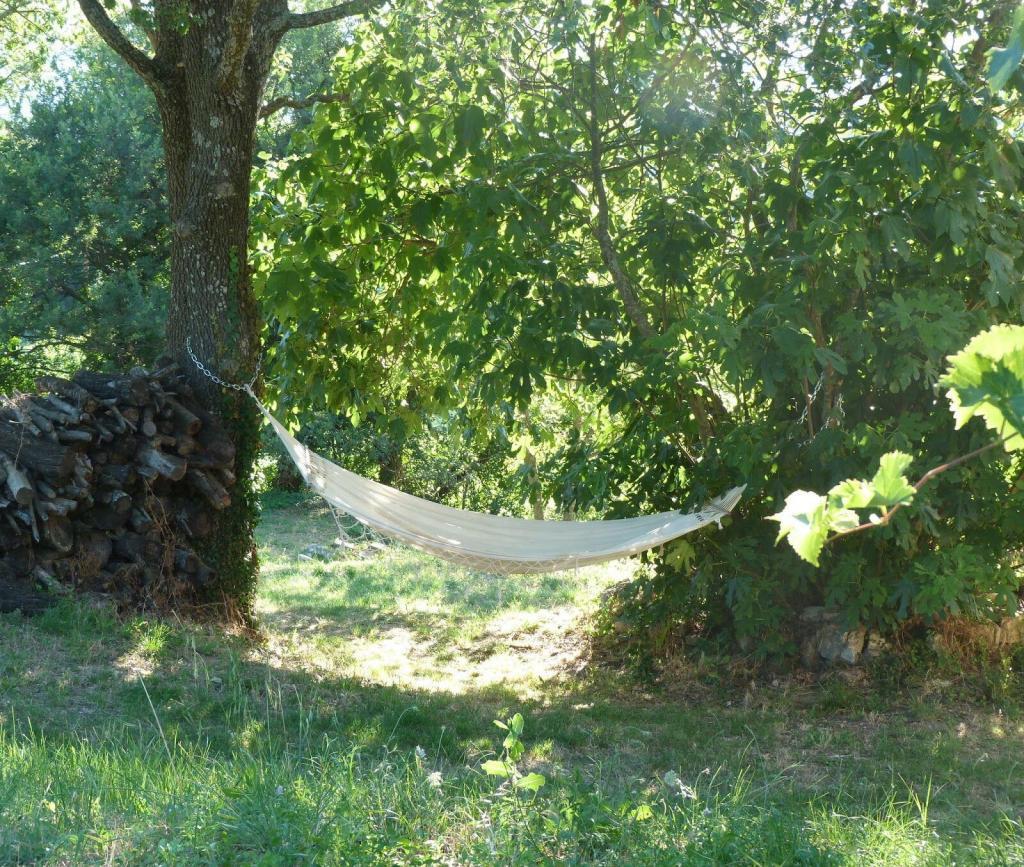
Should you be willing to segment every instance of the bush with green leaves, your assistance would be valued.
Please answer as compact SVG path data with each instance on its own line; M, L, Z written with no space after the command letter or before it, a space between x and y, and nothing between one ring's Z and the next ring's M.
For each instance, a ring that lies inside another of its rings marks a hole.
M787 497L784 510L770 517L780 524L779 541L785 539L802 559L818 567L824 546L837 538L889 524L897 511L914 505L927 482L940 475L999 448L1012 455L1024 448L1024 326L996 326L972 339L963 350L949 358L950 366L941 383L949 387L948 396L958 429L978 416L996 439L968 453L954 458L926 472L914 485L904 475L914 461L913 455L893 451L882 456L873 479L847 479L835 485L826 495L798 489ZM921 587L897 585L896 591L901 617L910 612L930 617L963 611L992 616L1009 613L1016 609L1024 538L1007 539L1006 560L993 566L961 549L953 554L961 559L944 563L929 552L914 564L914 575L924 579ZM1019 460L1007 469L1020 470ZM1008 485L1014 477L1008 472Z
M335 70L335 84L351 98L319 111L286 160L269 161L260 182L258 289L282 339L274 356L294 392L307 384L333 408L379 412L411 386L432 410L456 406L471 414L504 405L511 437L540 397L557 387L597 396L604 415L596 428L567 428L542 469L554 501L613 517L699 505L732 485L747 483L746 495L725 533L709 530L670 546L607 609L627 638L655 653L687 631L754 642L764 653L792 650L797 613L807 604L837 605L853 620L885 627L916 613L950 611L950 601L1002 593L1019 538L1024 494L1006 483L1007 459L975 460L935 479L927 498L900 510L886 526L827 549L818 571L776 546L767 518L794 489L827 490L881 456L899 450L932 467L986 443L980 430L950 427L935 394L946 357L990 325L1022 321L1024 237L1021 71L1012 67L1001 92L988 87L986 58L993 46L1010 45L1013 5L971 1L824 6L808 2L737 8L736 3L565 3L555 8L527 0L465 4L424 0L367 23Z

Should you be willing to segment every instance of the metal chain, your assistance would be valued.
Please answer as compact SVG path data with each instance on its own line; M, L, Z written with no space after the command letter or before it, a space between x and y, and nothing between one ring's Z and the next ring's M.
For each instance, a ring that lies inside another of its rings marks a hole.
M192 349L190 336L186 336L186 349L190 358L201 373L216 384L220 386L241 392L252 392L261 372L261 356L257 355L255 372L251 380L247 383L240 384L225 381L210 370L196 355Z
M825 380L825 372L823 370L818 379L809 400L805 404L803 411L798 421L798 425L806 421L810 407L813 406Z

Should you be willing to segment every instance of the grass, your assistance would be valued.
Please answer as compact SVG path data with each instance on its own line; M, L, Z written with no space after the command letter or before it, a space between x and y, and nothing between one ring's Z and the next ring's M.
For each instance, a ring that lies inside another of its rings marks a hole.
M581 618L614 575L597 569L559 576L498 579L443 566L417 554L395 549L325 563L298 559L304 545L335 536L329 516L305 499L279 497L269 504L261 530L264 576L259 605L266 638L260 644L210 629L146 618L118 621L102 606L78 599L31 620L0 618L0 864L894 864L1024 864L1023 716L1013 708L955 701L938 680L894 697L837 676L812 687L792 678L738 686L713 664L688 664L656 689L586 664ZM500 752L502 733L492 723L517 711L527 717L520 771L542 773L548 781L537 795L511 791L479 767Z

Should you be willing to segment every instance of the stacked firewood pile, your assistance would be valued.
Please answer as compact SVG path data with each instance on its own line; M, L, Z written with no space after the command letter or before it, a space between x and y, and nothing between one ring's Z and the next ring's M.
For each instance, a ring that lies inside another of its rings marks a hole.
M211 568L193 550L194 542L209 535L213 526L212 513L229 505L235 449L213 417L200 408L176 364L171 363L152 373L137 367L126 376L81 371L69 379L46 375L37 380L38 393L0 396L0 608L32 608L34 586L56 594L77 589L110 592L127 604L159 607L193 600L212 580Z

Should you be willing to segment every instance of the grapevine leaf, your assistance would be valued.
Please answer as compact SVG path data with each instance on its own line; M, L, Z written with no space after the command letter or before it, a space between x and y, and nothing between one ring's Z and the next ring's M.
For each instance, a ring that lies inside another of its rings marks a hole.
M535 792L545 785L546 781L543 775L536 773L530 773L515 781L514 787L518 789L524 789Z
M509 772L504 762L497 760L490 760L482 763L481 768L485 774L505 778L509 777Z
M893 452L882 456L879 469L871 483L875 493L871 506L891 507L902 504L907 505L913 498L916 491L903 474L913 461L912 455L900 452Z
M976 415L980 416L988 427L1001 436L1007 437L1005 447L1008 452L1024 448L1024 326L998 325L978 335L970 341L964 349L949 358L950 367L941 383L950 387L947 393L958 429Z
M809 491L798 490L793 492L786 498L785 507L782 511L769 517L780 523L780 529L776 542L787 539L794 550L801 558L815 566L819 566L819 555L828 534L827 503L826 497Z

